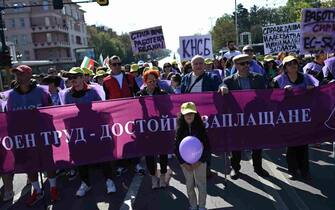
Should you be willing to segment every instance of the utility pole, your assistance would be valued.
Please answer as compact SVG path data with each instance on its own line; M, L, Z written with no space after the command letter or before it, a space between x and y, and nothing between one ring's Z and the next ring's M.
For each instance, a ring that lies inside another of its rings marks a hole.
M236 45L239 46L239 40L238 42L239 38L238 32L237 17L237 0L235 0L235 23L236 37Z

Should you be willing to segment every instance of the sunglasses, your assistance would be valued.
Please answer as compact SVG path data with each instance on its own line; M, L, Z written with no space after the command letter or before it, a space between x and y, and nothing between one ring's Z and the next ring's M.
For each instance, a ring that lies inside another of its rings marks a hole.
M250 64L249 61L244 61L246 62L237 63L242 66L249 65Z
M111 63L112 66L116 67L117 66L121 66L123 64L119 62L120 63Z
M291 61L285 64L288 66L297 65L297 63L294 59L293 61Z

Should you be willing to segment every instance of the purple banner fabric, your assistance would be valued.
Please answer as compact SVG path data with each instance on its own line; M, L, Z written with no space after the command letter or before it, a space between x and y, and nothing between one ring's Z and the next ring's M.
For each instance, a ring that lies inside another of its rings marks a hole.
M176 127L176 117L180 110L180 106L183 102L192 101L197 105L198 110L203 117L208 133L213 152L218 152L257 148L271 148L328 141L333 139L335 132L335 118L333 109L335 102L335 83L308 91L297 89L290 92L281 89L267 90L233 91L227 95L223 96L213 92L175 95L163 95L159 96L97 102L92 104L70 105L42 108L35 110L0 113L0 173L17 172L22 172L70 167L77 165L101 162L117 159L134 157L153 154L167 154L173 152L174 140L174 131Z

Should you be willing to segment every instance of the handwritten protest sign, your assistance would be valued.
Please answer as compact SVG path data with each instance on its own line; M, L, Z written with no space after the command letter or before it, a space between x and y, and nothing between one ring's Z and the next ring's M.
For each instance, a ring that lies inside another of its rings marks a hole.
M300 41L301 48L302 53L330 53L335 52L335 8L330 8L326 9L322 8L309 8L303 10L302 14L301 29L301 43Z
M199 36L183 36L179 38L180 44L180 54L181 60L188 60L192 59L192 57L196 55L200 55L206 58L213 58L212 41L211 35L201 35Z
M155 27L136 31L130 32L130 36L131 40L132 48L133 53L135 54L143 52L147 52L156 50L161 49L165 49L165 42L162 27L158 26L159 27Z
M290 52L298 51L300 47L300 24L298 23L289 23L291 24L277 25L273 26L265 27L262 28L263 33L264 51L265 54L269 54L281 52L281 51Z

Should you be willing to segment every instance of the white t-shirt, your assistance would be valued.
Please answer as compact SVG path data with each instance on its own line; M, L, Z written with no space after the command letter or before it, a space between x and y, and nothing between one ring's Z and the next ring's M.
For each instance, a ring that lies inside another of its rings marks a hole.
M123 74L121 73L117 75L111 75L118 81L120 89L122 88L123 76Z
M190 92L193 93L197 93L202 92L202 87L203 77L201 80L196 83L193 87ZM199 76L197 76L193 73L192 72L191 81L190 85L194 85L193 84L198 77Z
M241 54L241 52L236 50L234 51L230 51L226 52L223 56L228 59L232 58L233 57Z

